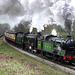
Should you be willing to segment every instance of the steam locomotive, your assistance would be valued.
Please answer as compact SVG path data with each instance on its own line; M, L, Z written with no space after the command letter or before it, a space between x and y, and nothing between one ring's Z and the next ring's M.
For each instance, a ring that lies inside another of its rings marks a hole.
M57 60L61 62L66 61L64 62L75 63L75 40L70 37L72 36L68 36L65 38L63 38L59 36L47 35L43 35L39 33L37 34L33 33L29 33L15 32L7 32L9 31L5 32L5 38L8 42L13 43L13 44L19 46L17 47L21 47L24 51L25 50L29 51L33 53L40 54L42 56L46 56L52 58L53 60Z

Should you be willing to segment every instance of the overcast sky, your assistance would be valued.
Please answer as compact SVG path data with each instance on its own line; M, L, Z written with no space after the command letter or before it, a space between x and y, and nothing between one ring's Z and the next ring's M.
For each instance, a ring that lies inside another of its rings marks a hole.
M25 16L27 9L27 5L28 3L27 2L31 3L30 4L35 0L0 0L0 23L9 23L11 27L11 28L15 26L14 25L18 24L21 20L25 18L26 19L30 18L30 16L26 15Z
M21 3L17 0L0 0L0 23L9 23L11 26L12 27L17 23L18 23L20 19L21 21L21 18L19 18L25 14L24 8Z
M9 23L11 27L11 28L15 26L14 25L18 24L22 19L27 20L32 20L32 24L34 25L31 26L31 30L33 27L37 27L40 31L40 29L43 29L43 24L50 24L51 19L50 18L52 13L51 12L50 7L57 2L58 3L61 1L62 2L66 2L64 1L70 2L70 6L71 4L74 8L75 6L75 0L4 0L0 0L0 23Z

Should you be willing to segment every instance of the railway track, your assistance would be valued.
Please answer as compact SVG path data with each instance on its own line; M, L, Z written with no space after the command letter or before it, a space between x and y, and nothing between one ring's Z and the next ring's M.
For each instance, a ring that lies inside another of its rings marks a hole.
M20 52L29 56L37 60L49 65L60 69L61 70L65 72L67 72L71 74L74 74L75 75L75 64L68 65L70 64L67 63L62 63L62 64L57 61L54 61L45 57L41 58L41 56L37 56L33 54L26 51L23 51L23 50L16 47L10 44L3 38L3 41L7 44Z

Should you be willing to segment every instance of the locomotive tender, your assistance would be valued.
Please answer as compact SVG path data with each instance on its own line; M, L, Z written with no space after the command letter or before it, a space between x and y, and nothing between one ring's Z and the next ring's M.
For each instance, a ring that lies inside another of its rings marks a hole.
M75 63L75 40L70 37L72 36L68 36L65 38L61 38L60 36L46 35L42 35L39 33L37 34L33 33L29 33L15 32L5 32L5 39L9 42L15 44L13 45L18 45L20 47L24 50L27 50L34 53L39 54L42 56L46 56L50 57L54 59L56 59L62 62L65 61L71 63Z

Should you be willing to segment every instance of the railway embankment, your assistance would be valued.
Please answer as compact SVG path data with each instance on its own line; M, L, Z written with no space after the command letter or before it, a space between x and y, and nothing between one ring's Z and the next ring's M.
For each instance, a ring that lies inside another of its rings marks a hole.
M38 61L33 58L28 56L29 55L25 55L23 51L19 52L21 50L19 49L18 48L19 51L18 51L15 49L9 46L1 40L0 41L0 74L3 75L1 74L6 75L72 75L72 74L64 72L65 71L61 71L61 70L51 66Z

